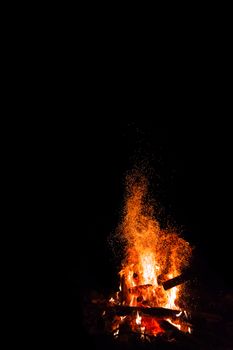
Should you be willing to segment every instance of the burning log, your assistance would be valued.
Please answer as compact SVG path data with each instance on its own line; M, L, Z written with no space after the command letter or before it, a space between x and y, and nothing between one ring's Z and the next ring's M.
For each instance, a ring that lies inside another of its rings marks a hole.
M198 339L197 337L193 336L193 334L185 333L181 331L176 327L169 322L165 320L158 320L158 322L162 328L166 331L168 335L171 333L170 336L172 340L176 339L182 347L182 349L192 349L194 350L203 348L203 342Z
M223 317L220 315L211 313L196 311L195 313L194 310L191 314L192 323L195 324L195 327L205 324L221 324L223 321Z
M172 288L189 280L192 278L192 273L188 272L186 272L178 276L164 282L162 282L162 283L164 290L167 290Z
M178 314L180 314L180 310L175 310L166 308L158 307L147 308L141 307L125 306L118 305L111 307L107 310L111 311L117 315L120 316L132 315L134 313L139 312L149 316L160 318L171 317L177 317Z
M145 290L146 290L150 287L152 287L152 284L147 284L143 285L135 286L128 289L129 293L137 295L141 295L139 294L144 291Z

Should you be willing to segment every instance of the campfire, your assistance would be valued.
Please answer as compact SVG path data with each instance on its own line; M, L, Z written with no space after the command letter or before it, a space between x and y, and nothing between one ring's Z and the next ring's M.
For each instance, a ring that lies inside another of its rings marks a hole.
M78 327L84 334L84 339L96 348L117 349L150 349L154 348L187 350L206 349L232 349L233 339L233 294L231 289L225 289L221 276L215 274L212 280L208 274L211 265L207 265L196 247L195 252L180 230L174 225L166 225L166 218L156 201L152 198L148 181L141 173L133 172L126 179L126 191L119 223L114 233L109 238L117 256L115 272L113 276L111 267L101 273L102 279L97 283L98 279L91 279L92 275L87 274L87 279L91 281L90 285L86 285L83 280L80 290L81 322L82 328ZM98 272L98 261L95 255L95 260L89 260L96 262ZM108 287L109 280L112 275L112 281Z
M120 339L133 334L143 341L149 341L156 337L167 337L170 341L175 330L188 334L192 332L187 302L187 297L184 283L189 277L188 269L192 252L190 244L186 241L173 229L162 229L155 215L153 203L149 195L147 178L135 173L127 177L126 193L122 219L116 231L116 235L124 250L124 258L119 273L119 290L109 297L108 301L93 300L93 303L102 303L102 315L104 322L105 331L111 333L112 337Z

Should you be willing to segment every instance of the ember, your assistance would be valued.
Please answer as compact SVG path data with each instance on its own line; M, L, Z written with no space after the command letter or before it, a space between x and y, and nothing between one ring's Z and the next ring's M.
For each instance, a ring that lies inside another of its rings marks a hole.
M106 309L107 314L112 314L113 319L111 331L115 337L120 336L122 325L127 326L133 332L141 334L141 339L144 339L144 335L151 336L157 336L167 331L164 325L169 323L178 329L184 332L190 332L190 328L186 321L185 312L180 306L180 302L184 294L183 283L186 279L182 273L184 269L188 266L192 251L190 245L173 230L165 230L161 229L159 223L155 218L152 205L148 193L148 184L146 178L137 174L133 174L127 178L127 190L125 203L122 220L118 228L117 233L121 240L124 246L125 257L122 263L122 267L119 273L120 279L120 285L119 292L112 296Z

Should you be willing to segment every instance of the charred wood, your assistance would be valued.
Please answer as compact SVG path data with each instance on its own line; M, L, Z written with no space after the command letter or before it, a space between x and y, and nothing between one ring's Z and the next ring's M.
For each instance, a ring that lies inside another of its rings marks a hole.
M147 284L143 285L136 286L129 288L129 290L128 290L130 294L134 294L137 295L141 293L142 291L146 290L150 287L152 287L152 285L150 284Z
M174 310L165 308L157 307L150 308L125 306L117 305L118 306L113 306L108 308L109 311L112 312L117 315L120 316L132 315L134 313L139 312L143 314L151 316L160 318L169 317L176 317L180 312L180 310Z
M178 276L164 282L162 282L163 287L166 291L167 290L185 282L191 279L192 279L193 275L191 273L187 272L184 273Z

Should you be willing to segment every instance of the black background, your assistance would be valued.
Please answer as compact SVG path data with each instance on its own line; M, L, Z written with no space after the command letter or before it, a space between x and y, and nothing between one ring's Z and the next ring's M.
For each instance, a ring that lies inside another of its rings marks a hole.
M139 160L146 159L153 172L151 179L154 183L152 195L163 209L164 217L169 217L177 226L182 227L184 237L195 247L195 253L199 262L198 272L203 282L217 290L232 288L231 268L232 244L232 232L231 139L231 132L227 127L192 125L183 128L158 126L156 118L136 120L138 121L114 119L106 121L94 121L88 119L84 122L64 129L54 130L49 142L43 162L46 170L43 175L46 191L43 215L47 215L51 226L46 228L49 232L49 245L52 240L52 264L56 279L56 293L62 292L62 304L68 314L66 321L71 335L75 337L78 327L83 333L81 312L83 294L89 290L107 293L118 288L117 275L119 261L115 258L108 241L109 236L115 229L119 220L124 196L124 180L126 172L131 170Z

